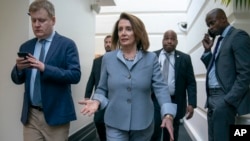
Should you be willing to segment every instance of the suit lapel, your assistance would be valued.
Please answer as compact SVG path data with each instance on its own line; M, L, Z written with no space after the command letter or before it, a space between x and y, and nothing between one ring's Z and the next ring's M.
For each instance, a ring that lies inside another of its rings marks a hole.
M161 50L155 51L155 52L158 58L160 54L160 53L162 49Z
M181 56L178 51L175 51L175 80L176 80L180 70L180 62L181 62ZM176 81L175 82L176 82Z
M48 58L51 58L54 52L56 52L56 49L58 49L56 44L58 44L58 42L60 35L57 33L56 32L52 40L48 51L44 62L48 62L46 61L50 59Z
M226 43L227 45L228 41L226 41L230 38L229 37L235 28L233 26L228 32L227 34L222 41L220 47L218 51L219 51L217 56L215 58L215 63L218 57L219 59L220 54L223 49L223 46L224 48ZM210 61L210 63L211 63L211 62Z

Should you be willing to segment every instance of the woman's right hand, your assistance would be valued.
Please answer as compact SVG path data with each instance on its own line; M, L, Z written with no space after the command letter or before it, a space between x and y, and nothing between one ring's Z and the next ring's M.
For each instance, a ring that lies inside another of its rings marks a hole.
M84 106L81 110L80 112L85 115L89 115L90 116L92 115L97 111L100 104L100 102L96 100L85 99L78 102L78 104L84 105Z

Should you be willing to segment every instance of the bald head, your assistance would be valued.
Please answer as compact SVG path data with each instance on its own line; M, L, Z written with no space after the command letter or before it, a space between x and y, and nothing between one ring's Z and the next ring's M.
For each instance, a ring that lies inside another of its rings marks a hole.
M223 10L219 8L214 8L216 9L213 9L207 13L206 18L206 23L209 28L210 31L215 35L221 35L224 30L229 24L229 23L226 16L225 12Z
M176 38L174 39L177 39L177 35L175 31L171 30L167 30L164 34L164 35L169 34L170 34L174 37Z
M207 13L207 17L214 16L216 16L218 18L222 18L227 19L225 12L221 9L220 8L216 8L212 10Z
M170 53L170 52L174 51L178 43L177 36L176 32L172 30L167 30L164 34L162 42L163 46L163 48L165 51Z

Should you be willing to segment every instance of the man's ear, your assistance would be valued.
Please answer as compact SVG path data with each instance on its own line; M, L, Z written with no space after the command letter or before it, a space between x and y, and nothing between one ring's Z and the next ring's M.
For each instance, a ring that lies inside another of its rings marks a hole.
M53 25L55 25L56 19L56 17L54 15L52 18Z

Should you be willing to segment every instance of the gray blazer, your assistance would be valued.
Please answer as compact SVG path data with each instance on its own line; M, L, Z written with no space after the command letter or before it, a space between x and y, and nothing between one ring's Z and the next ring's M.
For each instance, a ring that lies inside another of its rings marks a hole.
M224 39L221 45L220 51L215 61L216 69L216 76L226 95L224 99L228 104L236 108L238 115L241 115L250 113L250 86L249 88L250 82L250 40L249 36L246 32L242 30L236 29L232 27L224 38ZM212 55L210 51L210 54L202 57L201 59L207 68L209 68L210 62ZM206 83L207 96L208 94L208 84Z
M176 104L171 103L171 99L169 94L167 94L167 84L163 81L163 77L160 71L160 66L158 62L158 59L155 53L138 51L136 57L132 66L128 67L120 49L115 51L109 52L104 55L102 64L100 81L96 91L93 98L101 102L100 109L106 108L104 119L105 124L118 129L127 131L132 130L139 130L146 129L153 122L154 114L154 108L153 103L151 97L151 91L153 88L158 101L161 106L161 113L163 117L166 114L172 114L174 117L176 113Z

